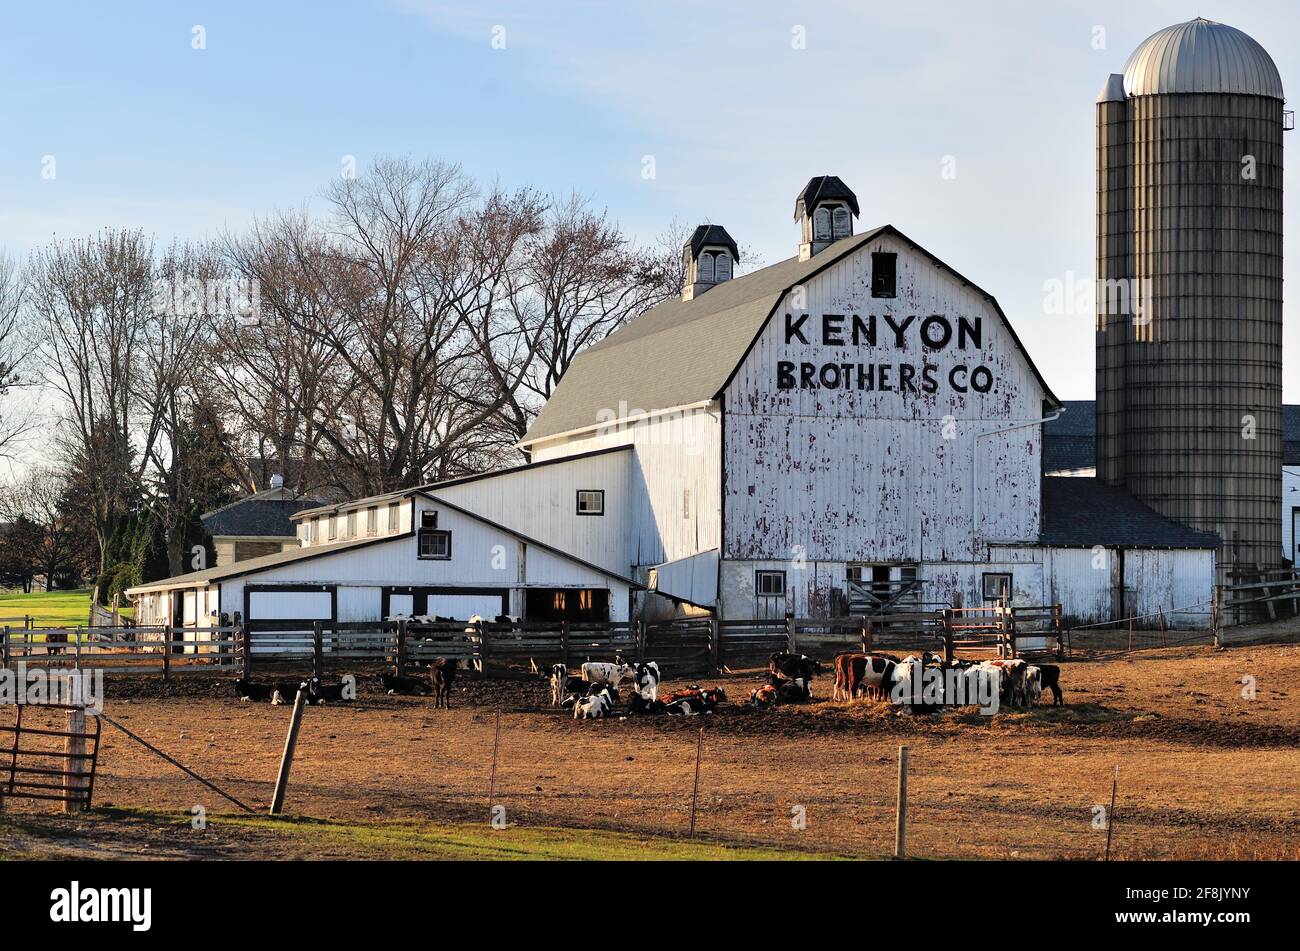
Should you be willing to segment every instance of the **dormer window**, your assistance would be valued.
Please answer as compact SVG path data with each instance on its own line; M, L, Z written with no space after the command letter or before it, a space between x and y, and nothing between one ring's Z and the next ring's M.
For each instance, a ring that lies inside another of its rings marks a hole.
M712 288L717 284L731 280L735 263L739 261L738 247L725 229L717 225L702 225L697 227L683 249L683 258L685 281L682 291L683 300L688 301Z

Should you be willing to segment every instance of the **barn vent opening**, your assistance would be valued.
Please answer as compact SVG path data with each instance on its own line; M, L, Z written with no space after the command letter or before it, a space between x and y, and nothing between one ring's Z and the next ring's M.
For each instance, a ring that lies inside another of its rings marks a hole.
M838 176L824 175L811 178L796 199L794 217L801 225L801 242L799 248L799 260L806 260L838 241L853 235L853 218L859 216L859 205L855 194Z
M689 301L719 284L731 280L734 272L734 266L740 259L738 248L734 240L722 226L705 224L697 227L683 247L683 277L682 300Z

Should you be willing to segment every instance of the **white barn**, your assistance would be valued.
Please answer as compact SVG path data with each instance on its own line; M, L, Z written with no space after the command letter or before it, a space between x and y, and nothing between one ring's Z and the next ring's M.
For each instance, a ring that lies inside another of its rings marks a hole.
M1213 589L1216 536L1180 526L1094 478L1042 478L1043 427L1061 408L994 298L888 224L854 235L857 198L837 177L811 179L795 203L802 243L790 259L737 278L738 246L720 225L700 225L683 248L686 283L681 298L659 305L577 357L522 442L529 465L294 514L301 550L131 590L143 604L191 591L196 610L289 621L306 615L358 619L402 613L514 615L532 619L621 619L710 614L724 619L853 614L908 587L922 603L1062 603L1066 617L1083 622L1162 610L1176 623L1202 623ZM450 561L428 561L417 554L450 528ZM170 602L158 610L188 617L189 607ZM435 509L438 528L420 523Z

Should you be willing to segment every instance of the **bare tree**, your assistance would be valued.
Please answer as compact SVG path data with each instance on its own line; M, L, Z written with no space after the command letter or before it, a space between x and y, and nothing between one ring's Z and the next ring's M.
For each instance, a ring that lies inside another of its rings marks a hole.
M4 252L0 250L0 400L13 404L7 398L28 382L21 371L30 354L32 342L23 335L20 319L24 297L24 283L16 263ZM28 408L13 408L10 404L0 416L0 457L8 457L17 443L32 427L32 417Z

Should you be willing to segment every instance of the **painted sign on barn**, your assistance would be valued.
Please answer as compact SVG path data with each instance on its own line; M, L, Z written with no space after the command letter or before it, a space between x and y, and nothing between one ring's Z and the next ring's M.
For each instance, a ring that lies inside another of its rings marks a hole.
M1040 428L1029 424L1041 418L1044 389L992 299L909 244L887 235L832 265L786 296L727 387L725 425L724 557L885 562L960 561L978 559L989 541L1030 541L1037 538L1040 517L1039 478ZM872 296L873 251L897 254L894 297Z

